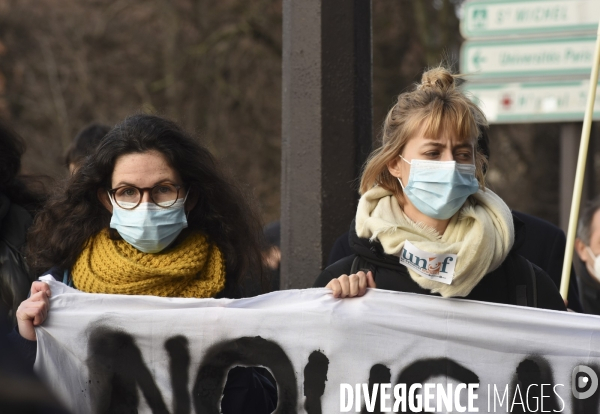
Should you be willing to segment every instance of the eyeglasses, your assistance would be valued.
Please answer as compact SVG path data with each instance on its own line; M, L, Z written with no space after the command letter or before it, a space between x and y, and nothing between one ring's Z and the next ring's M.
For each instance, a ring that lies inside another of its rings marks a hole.
M108 190L108 192L119 207L129 210L135 209L141 202L145 191L149 191L151 201L159 207L167 208L173 206L178 198L179 191L182 186L166 183L162 183L151 187L141 188L129 185L123 186Z

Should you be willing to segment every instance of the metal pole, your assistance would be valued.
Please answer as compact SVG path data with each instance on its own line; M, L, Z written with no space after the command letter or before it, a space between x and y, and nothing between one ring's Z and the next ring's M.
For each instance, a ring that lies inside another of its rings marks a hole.
M310 287L322 269L335 239L347 230L354 215L357 201L356 180L362 163L370 151L372 123L371 96L371 0L283 0L282 168L281 235L282 260L281 265L281 289Z

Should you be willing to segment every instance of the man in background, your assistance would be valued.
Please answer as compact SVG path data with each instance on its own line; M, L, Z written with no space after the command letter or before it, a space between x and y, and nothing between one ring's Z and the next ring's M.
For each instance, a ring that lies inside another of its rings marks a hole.
M577 264L577 275L580 297L584 312L587 313L600 315L600 197L598 197L587 204L582 213L579 220L577 232L577 238L575 242L575 249L581 262Z

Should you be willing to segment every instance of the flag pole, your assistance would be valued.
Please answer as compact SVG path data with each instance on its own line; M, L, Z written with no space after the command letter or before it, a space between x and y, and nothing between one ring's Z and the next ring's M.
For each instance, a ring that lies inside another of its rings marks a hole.
M590 88L585 112L580 144L574 188L569 220L566 247L563 265L560 289L560 293L563 299L567 300L570 278L577 224L578 220L585 169L588 150L591 126L598 79L598 74L600 62L600 23L598 29L593 63L590 81Z

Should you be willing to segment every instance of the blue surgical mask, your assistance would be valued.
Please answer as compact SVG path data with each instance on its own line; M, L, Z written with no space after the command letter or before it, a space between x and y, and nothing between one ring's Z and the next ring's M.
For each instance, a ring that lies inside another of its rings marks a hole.
M479 184L475 176L475 164L458 164L454 161L447 161L413 160L409 162L400 156L405 162L411 165L409 179L405 187L399 177L398 179L406 195L412 204L421 212L429 217L437 219L449 219L462 207L468 197L479 190Z
M131 210L120 208L110 196L113 210L110 227L116 229L124 240L137 249L145 253L157 253L163 250L171 244L188 224L184 209L185 199L179 199L172 206L164 208L152 203L143 203ZM136 203L128 203L133 207Z

